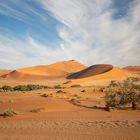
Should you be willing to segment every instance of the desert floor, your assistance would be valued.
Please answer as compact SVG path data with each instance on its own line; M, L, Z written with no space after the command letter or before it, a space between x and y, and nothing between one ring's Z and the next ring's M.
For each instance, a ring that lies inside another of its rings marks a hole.
M132 109L127 110L113 110L110 112L108 112L103 109L104 105L104 93L96 91L93 87L76 87L72 88L68 88L62 89L61 88L62 92L56 93L59 89L46 89L33 91L23 92L16 91L10 92L0 92L0 113L7 109L12 108L17 112L17 115L10 117L3 118L5 117L0 116L0 140L140 140L140 111L138 110L133 111ZM49 96L47 97L42 97L43 93ZM85 93L80 91L85 90Z

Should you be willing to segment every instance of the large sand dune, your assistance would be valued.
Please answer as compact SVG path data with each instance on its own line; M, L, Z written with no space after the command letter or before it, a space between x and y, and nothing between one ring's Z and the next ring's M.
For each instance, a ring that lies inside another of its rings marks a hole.
M102 64L97 64L99 65L94 65L84 69L84 70L79 71L79 72L72 74L66 78L70 79L75 79L84 78L96 75L104 73L111 70L113 67L112 65Z
M74 79L67 85L71 86L69 85L79 84L84 86L84 85L86 86L91 85L89 86L93 85L96 85L96 81L101 80L110 80L108 81L115 79L123 79L127 77L133 76L133 74L129 72L118 67L113 67L112 69L108 71L101 74L99 74L83 78L79 79Z
M48 65L44 66L46 65L34 66L30 67L20 68L9 73L2 76L3 78L14 79L37 79L35 80L42 79L47 79L52 78L65 77L70 73L76 72L80 70L85 68L87 66L85 66L74 60L69 60L71 61L63 61Z

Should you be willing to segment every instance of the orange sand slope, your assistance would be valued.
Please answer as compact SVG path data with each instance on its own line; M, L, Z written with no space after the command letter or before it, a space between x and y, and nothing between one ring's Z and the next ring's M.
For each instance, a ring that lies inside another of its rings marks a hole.
M10 70L0 69L0 76L10 73L12 70Z
M69 73L76 72L85 68L87 66L85 66L74 60L71 60L67 61L63 61L48 65L37 66L22 68L20 68L2 76L3 78L16 79L47 79L51 78L66 77Z
M71 60L67 61L63 61L48 65L48 67L53 68L55 69L64 71L68 73L72 73L77 72L84 69L85 67L86 69L86 66L82 64L75 60Z
M107 80L118 79L122 79L127 77L134 76L133 74L127 71L117 67L113 67L112 70L110 70L107 72L101 74L95 75L89 77L78 79L73 80L68 84L69 86L74 84L78 84L89 83L90 81L93 82L88 85L92 85L96 84L94 82L97 80L105 80L109 79Z
M111 70L113 67L112 65L104 64L97 64L99 65L94 65L87 68L76 73L72 74L66 78L70 79L75 79L84 78L96 75L104 73Z

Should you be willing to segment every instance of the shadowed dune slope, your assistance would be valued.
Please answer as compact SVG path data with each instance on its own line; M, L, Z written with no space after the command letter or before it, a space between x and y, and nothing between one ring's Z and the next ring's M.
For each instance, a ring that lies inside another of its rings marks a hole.
M0 76L10 73L12 70L10 70L0 69Z
M112 65L104 64L97 64L99 65L94 65L89 67L85 69L70 75L66 78L71 79L75 79L84 78L96 75L104 73L111 70L113 67Z

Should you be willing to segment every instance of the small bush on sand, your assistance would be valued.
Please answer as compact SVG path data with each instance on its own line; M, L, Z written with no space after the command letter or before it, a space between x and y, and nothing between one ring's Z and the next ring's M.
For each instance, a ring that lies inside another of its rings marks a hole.
M81 85L77 84L73 85L70 86L72 87L81 87Z
M55 92L57 93L63 93L63 91L62 90L58 90L58 91Z
M4 112L0 114L1 116L6 117L11 117L17 114L13 109L9 109Z
M10 86L4 85L6 86L2 86L1 89L5 91L9 91L7 90L11 91L14 89Z
M86 90L82 90L81 92L86 92Z
M25 91L29 90L27 86L25 85L18 85L14 87L13 90L14 90L17 91L15 90L21 91Z
M55 89L59 89L63 88L59 85L54 86Z
M48 94L42 94L41 97L48 97Z
M138 81L138 78L136 81L136 78L128 78L122 82L112 81L111 82L107 90L106 91L105 99L106 105L106 110L110 111L108 110L113 107L113 108L116 107L116 108L127 105L131 104L132 109L137 109L140 104L140 89L138 88L140 85L137 85L134 83Z

